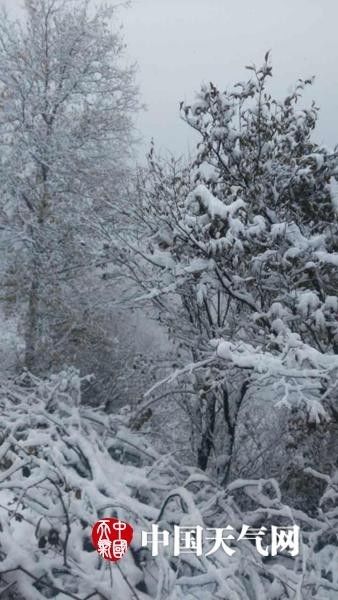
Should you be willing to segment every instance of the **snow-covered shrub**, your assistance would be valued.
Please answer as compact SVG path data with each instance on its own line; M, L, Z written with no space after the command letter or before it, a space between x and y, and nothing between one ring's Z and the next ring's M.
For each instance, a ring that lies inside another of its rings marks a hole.
M337 560L337 479L315 473L324 480L326 489L316 517L310 517L300 510L294 511L281 502L278 486L274 480L237 480L225 490L217 486L211 478L194 468L178 464L172 456L160 456L138 435L129 431L123 417L109 416L81 406L80 390L81 382L76 371L69 370L44 381L25 373L15 381L2 381L0 391L1 424L0 429L0 596L7 600L15 598L34 600L49 598L145 600L213 600L217 598L237 600L279 600L307 598L334 600L338 589ZM150 531L153 523L172 532L174 525L209 528L232 526L239 535L243 524L258 528L271 524L300 524L302 531L301 554L293 558L285 554L274 558L263 558L249 539L239 543L234 554L229 556L221 549L207 557L184 553L175 558L169 549L163 548L155 559L149 549L141 548L141 530ZM130 522L136 531L130 551L122 561L114 564L103 561L94 550L90 541L91 527L97 518L117 516ZM250 510L241 509L245 495L249 498Z

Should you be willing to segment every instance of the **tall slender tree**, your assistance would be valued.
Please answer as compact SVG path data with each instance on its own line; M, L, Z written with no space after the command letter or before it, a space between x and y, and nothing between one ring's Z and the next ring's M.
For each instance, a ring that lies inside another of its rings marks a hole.
M107 190L116 199L121 178L125 175L133 141L133 114L138 108L138 94L135 82L135 66L126 63L125 46L116 22L116 8L101 7L92 12L87 1L64 0L26 0L24 24L11 21L5 14L0 22L0 142L2 154L0 168L1 209L2 231L7 244L9 263L13 270L13 251L18 258L15 277L20 279L20 293L25 309L25 366L31 370L38 370L43 356L48 355L48 342L54 330L62 334L60 307L61 282L67 285L81 266L90 260L85 236L96 236L92 218L102 211Z

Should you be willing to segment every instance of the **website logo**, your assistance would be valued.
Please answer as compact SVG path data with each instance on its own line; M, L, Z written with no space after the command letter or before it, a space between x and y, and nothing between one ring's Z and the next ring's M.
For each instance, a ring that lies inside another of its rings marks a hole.
M124 557L128 550L134 534L132 526L125 522L114 518L104 518L95 523L92 529L92 543L101 557L114 563Z

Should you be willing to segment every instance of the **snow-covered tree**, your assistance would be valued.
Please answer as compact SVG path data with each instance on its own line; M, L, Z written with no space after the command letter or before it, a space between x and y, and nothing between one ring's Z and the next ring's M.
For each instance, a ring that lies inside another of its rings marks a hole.
M32 370L50 367L50 346L66 337L69 318L66 308L71 293L73 307L78 302L76 280L80 276L88 278L88 269L94 266L87 239L94 240L96 235L95 221L102 214L107 193L116 200L121 182L126 175L133 139L133 114L138 108L138 96L135 84L135 67L127 63L124 45L115 15L116 7L104 7L93 10L88 1L26 0L24 23L13 22L5 14L0 19L0 134L1 156L0 172L2 245L6 247L8 267L2 282L9 285L14 284L14 292L19 301L17 308L25 306L25 365Z
M309 429L321 421L336 422L337 338L338 241L336 185L338 173L337 154L317 144L312 138L319 111L314 103L307 109L301 106L303 90L312 80L299 80L294 91L281 101L271 98L267 84L272 72L268 54L261 68L249 67L253 77L222 93L212 83L203 86L194 104L181 106L183 119L202 136L191 165L178 170L175 162L167 165L150 153L148 170L135 195L132 217L137 224L134 240L125 235L124 255L120 243L117 256L129 265L129 273L142 291L138 298L151 301L158 306L160 318L179 345L192 354L195 366L179 370L175 377L186 380L190 369L194 374L193 389L199 393L192 401L201 434L198 463L204 469L215 447L215 430L221 411L227 435L225 455L224 481L229 476L239 413L248 389L270 389L271 404L284 404L304 413L303 427ZM215 350L210 355L210 343Z

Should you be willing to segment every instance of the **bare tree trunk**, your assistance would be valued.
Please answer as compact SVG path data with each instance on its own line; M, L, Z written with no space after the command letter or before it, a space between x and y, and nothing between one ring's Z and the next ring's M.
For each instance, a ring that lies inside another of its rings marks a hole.
M43 251L45 251L44 228L45 215L47 210L48 198L46 185L47 175L46 169L42 168L42 179L44 187L44 193L38 211L36 224L30 226L30 235L32 247L31 274L31 280L30 289L28 295L28 306L26 318L25 343L25 366L31 373L37 373L38 367L38 351L40 331L39 324L41 317L41 264L43 261Z
M32 373L36 372L37 368L39 329L39 279L37 271L34 269L32 276L31 286L29 291L27 315L26 320L25 343L25 367Z
M228 447L229 460L228 460L222 480L222 485L226 485L229 481L231 473L231 469L234 456L234 450L235 442L240 410L250 384L249 380L245 380L241 387L239 397L236 404L233 416L231 416L229 397L229 393L226 385L223 390L223 410L224 418L227 428L229 438Z
M204 471L206 470L209 462L210 455L214 445L215 416L216 410L216 392L208 392L205 397L205 406L201 409L203 414L200 420L201 424L201 435L197 451L197 463L199 468Z

